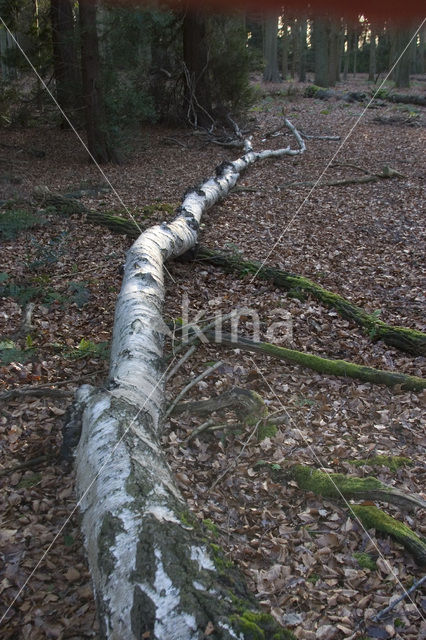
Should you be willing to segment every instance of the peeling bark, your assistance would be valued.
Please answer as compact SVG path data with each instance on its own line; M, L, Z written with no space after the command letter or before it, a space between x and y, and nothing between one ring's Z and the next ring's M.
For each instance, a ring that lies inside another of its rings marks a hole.
M139 640L146 632L154 640L201 640L209 622L215 627L211 639L262 637L291 638L291 634L283 630L270 616L256 612L257 605L248 594L240 574L207 539L200 525L191 517L177 488L161 448L164 407L164 384L163 339L168 330L162 319L162 307L164 298L163 265L168 258L182 254L195 244L202 214L230 191L245 168L261 159L302 153L305 148L302 138L291 124L287 123L298 141L299 150L284 149L257 153L248 148L244 156L233 162L222 163L216 170L216 175L186 196L173 222L152 227L140 235L127 254L122 287L116 306L108 389L99 390L85 385L78 390L76 404L82 408L82 432L76 454L77 488L82 514L82 529L95 591L103 638L114 640Z

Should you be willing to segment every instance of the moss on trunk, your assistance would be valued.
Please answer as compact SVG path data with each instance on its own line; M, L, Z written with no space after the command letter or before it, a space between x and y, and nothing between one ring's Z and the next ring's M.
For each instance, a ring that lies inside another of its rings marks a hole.
M375 506L359 505L352 505L351 508L353 512L360 520L366 529L372 529L389 535L411 552L419 565L426 565L426 539L419 536L403 523L390 516Z
M268 466L270 471L275 480L285 482L289 479L294 479L301 489L312 492L323 497L338 500L359 499L371 499L396 504L402 507L407 507L411 508L418 507L426 508L426 502L417 496L406 494L395 488L387 485L372 476L361 478L338 473L328 473L305 465L295 464L283 469L273 465Z

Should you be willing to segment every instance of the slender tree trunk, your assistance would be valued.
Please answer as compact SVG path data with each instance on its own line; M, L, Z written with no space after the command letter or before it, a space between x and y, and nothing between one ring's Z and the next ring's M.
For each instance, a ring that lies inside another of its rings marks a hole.
M69 0L51 0L51 13L52 37L54 68L57 101L67 116L71 115L73 108L77 106L79 93L78 72L75 44L74 22L71 1ZM68 128L69 124L65 118L62 118L61 127Z
M344 63L343 75L344 81L347 81L351 51L351 44L352 38L351 33L348 25L346 29L345 40Z
M300 20L299 37L299 65L298 76L299 82L306 82L306 69L307 47L307 21L305 17Z
M395 62L397 58L398 38L398 33L396 28L392 24L389 28L389 38L390 42L389 51L389 59L388 68L391 69ZM394 69L391 75L391 79L395 81L396 75L396 69Z
M356 28L353 34L353 75L355 78L357 71L357 63L358 43L358 38L359 38L357 29Z
M183 56L185 68L185 104L186 116L193 126L211 127L213 121L213 111L211 89L208 76L209 56L207 29L207 15L201 10L193 8L186 9L183 22Z
M275 14L266 15L264 23L265 27L264 34L265 32L264 51L266 63L266 67L264 72L263 79L266 82L280 82L281 79L279 74L278 63L277 37L278 29L278 16Z
M369 56L369 72L368 81L375 81L376 71L376 30L374 26L372 26L371 29L370 41Z
M315 84L322 87L329 87L329 65L328 42L328 21L324 18L316 18L314 25L315 66Z
M410 84L410 62L411 64L410 46L404 54L398 63L395 70L395 82L397 88L408 88ZM401 55L408 43L411 33L407 30L400 29L397 33L396 43L397 56Z
M282 18L282 34L283 32L282 39L282 78L285 82L286 78L287 80L289 67L288 60L289 40L288 27L288 20L284 15Z
M421 30L419 36L419 73L422 74L426 73L426 25Z
M118 162L118 158L109 137L102 89L101 84L99 50L96 22L96 5L94 0L80 0L79 11L81 34L81 55L83 90L86 118L86 127L88 148L97 163Z
M339 53L338 48L339 44L338 35L338 27L335 19L334 18L329 21L329 36L328 43L329 49L328 66L328 70L329 86L334 86L339 78L339 71L338 67L339 61Z

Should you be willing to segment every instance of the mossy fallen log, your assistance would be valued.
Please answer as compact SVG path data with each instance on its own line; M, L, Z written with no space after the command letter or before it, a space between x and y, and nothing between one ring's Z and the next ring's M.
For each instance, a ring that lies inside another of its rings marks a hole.
M280 481L294 480L301 489L312 492L323 497L336 500L348 499L361 500L376 500L393 504L403 508L426 508L426 502L419 497L405 493L393 487L386 485L376 478L372 477L365 477L361 478L338 473L328 473L302 464L295 464L288 467L278 468L276 464L269 467L275 480Z
M323 374L344 377L348 377L375 384L382 384L390 387L399 386L404 390L418 391L426 388L426 379L401 373L387 371L364 366L342 360L335 360L274 345L270 343L253 341L241 336L237 337L227 333L221 333L218 340L213 330L205 333L209 341L270 356L311 369Z
M314 468L298 464L281 468L280 465L266 463L262 461L256 466L261 467L267 467L274 480L278 482L286 482L290 479L295 481L300 488L332 500L369 499L395 504L400 507L426 507L426 502L417 496L406 494L393 487L388 486L373 477L359 478L336 473L327 473ZM366 529L372 529L389 535L411 552L419 565L426 565L426 539L419 536L404 524L390 516L374 505L358 505L352 504L348 505L351 515L357 517Z
M335 309L343 318L351 320L363 328L370 337L375 340L381 340L391 346L414 355L426 355L426 334L420 331L399 326L392 326L380 320L375 314L371 314L342 297L318 285L307 278L255 262L242 260L239 256L221 253L203 246L198 248L197 259L222 268L226 271L238 273L242 275L255 274L259 278L272 282L275 286L291 292L295 295L308 294L327 306Z
M387 514L376 506L368 505L351 505L351 509L355 515L361 522L366 529L374 529L379 532L387 534L405 547L414 557L417 563L422 566L426 565L426 539L419 536L406 525Z

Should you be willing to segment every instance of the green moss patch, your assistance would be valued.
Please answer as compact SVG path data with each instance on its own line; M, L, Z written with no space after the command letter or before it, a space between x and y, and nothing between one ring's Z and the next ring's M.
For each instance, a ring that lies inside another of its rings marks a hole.
M271 615L264 613L256 613L252 611L244 611L239 615L234 615L230 617L231 623L239 632L243 634L244 640L295 640L294 634L286 629L281 629L277 630L277 623Z
M356 552L355 551L354 556L358 563L360 567L365 569L374 570L377 568L376 561L372 558L370 554L363 552Z
M388 468L392 471L396 472L399 468L413 465L413 462L408 458L401 456L377 455L370 458L357 460L350 460L349 462L356 467L359 467L367 465L372 466L383 466Z
M270 438L274 437L277 434L278 430L276 426L270 423L266 423L259 425L258 429L257 430L257 438L259 442L269 437Z

